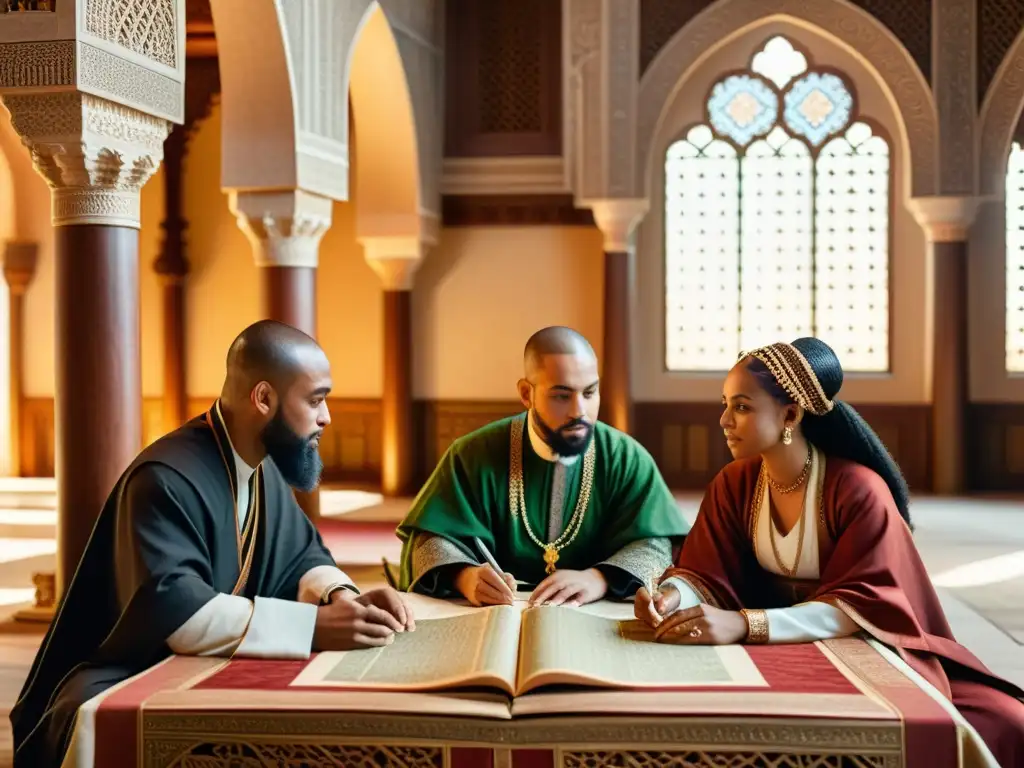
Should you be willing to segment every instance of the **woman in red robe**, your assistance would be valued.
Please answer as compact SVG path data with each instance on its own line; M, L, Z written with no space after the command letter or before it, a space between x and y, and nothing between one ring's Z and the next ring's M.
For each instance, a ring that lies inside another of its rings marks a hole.
M711 644L811 642L863 632L895 651L903 661L956 707L1002 766L1024 766L1024 691L998 677L955 640L911 535L907 483L880 439L852 407L836 398L844 376L834 351L820 340L805 337L790 344L778 343L743 354L724 382L722 426L733 459L709 485L697 518L674 567L662 575L653 598L645 588L636 593L635 615L655 627L659 642Z

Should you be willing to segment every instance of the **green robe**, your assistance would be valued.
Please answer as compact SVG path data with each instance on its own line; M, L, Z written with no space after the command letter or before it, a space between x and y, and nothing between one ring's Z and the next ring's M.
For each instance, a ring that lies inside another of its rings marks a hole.
M484 564L472 538L479 537L505 571L534 586L546 577L543 551L529 536L521 518L513 518L509 512L510 434L514 418L526 421L526 413L494 422L455 441L448 449L397 530L403 543L399 587L442 597L454 594L453 577L462 566ZM560 552L556 568L578 570L599 567L609 583L609 597L626 597L661 571L656 570L662 562L670 562L672 549L688 532L690 528L649 453L633 438L599 421L595 426L595 472L589 503L577 537ZM558 537L573 517L582 481L583 456L563 469L534 451L529 426L524 424L522 444L525 506L532 531L544 543ZM549 529L553 479L558 471L565 473L560 520L554 532Z

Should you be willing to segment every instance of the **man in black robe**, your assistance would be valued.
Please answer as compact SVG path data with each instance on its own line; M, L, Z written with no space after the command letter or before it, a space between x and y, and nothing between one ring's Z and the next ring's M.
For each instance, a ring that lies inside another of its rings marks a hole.
M338 650L389 644L396 633L415 629L412 615L394 589L378 589L362 594L336 565L317 532L296 503L291 489L315 489L322 469L318 448L320 435L330 419L325 399L331 388L330 365L317 343L294 327L263 320L244 330L230 348L223 394L210 410L146 448L123 474L106 503L11 714L16 768L56 768L70 747L80 705L172 654L305 659L312 650Z

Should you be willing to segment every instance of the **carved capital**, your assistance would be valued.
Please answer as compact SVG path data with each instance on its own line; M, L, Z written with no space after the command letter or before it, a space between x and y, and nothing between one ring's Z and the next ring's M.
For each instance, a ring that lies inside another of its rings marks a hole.
M364 257L369 265L380 278L386 291L412 290L414 276L428 243L418 237L388 236L364 237L359 240L364 248Z
M579 205L591 208L596 225L604 234L604 249L608 252L623 252L629 249L631 235L649 209L649 203L646 199L632 198L612 199L580 201Z
M2 98L12 116L12 125L31 154L36 169L52 189L52 225L97 224L140 228L140 193L143 186L158 168L163 158L163 145L171 126L169 121L80 91L29 95L11 94Z
M34 276L38 257L38 243L26 241L10 241L5 244L3 256L3 273L11 294L17 296L24 295Z
M982 199L977 197L928 196L912 198L907 202L908 207L917 222L924 230L929 242L951 242L967 240L970 227L973 223Z
M229 207L252 245L257 266L317 267L319 243L331 223L332 203L330 199L299 190L276 192L246 192L230 191L229 196Z

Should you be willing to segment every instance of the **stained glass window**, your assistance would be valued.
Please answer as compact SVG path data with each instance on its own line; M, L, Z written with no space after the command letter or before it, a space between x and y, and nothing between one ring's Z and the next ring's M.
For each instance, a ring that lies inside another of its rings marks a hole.
M1005 243L1006 259L1006 371L1013 373L1024 373L1024 149L1020 143L1014 142L1011 149L1007 172L1005 196L1006 216L1006 239Z
M671 371L721 371L729 368L743 349L805 335L819 336L835 348L847 371L887 371L889 366L889 145L857 113L852 87L841 74L816 69L784 36L770 39L752 58L748 72L729 74L713 85L706 100L707 123L695 127L669 147L665 160L666 366ZM1024 207L1024 160L1019 193Z

